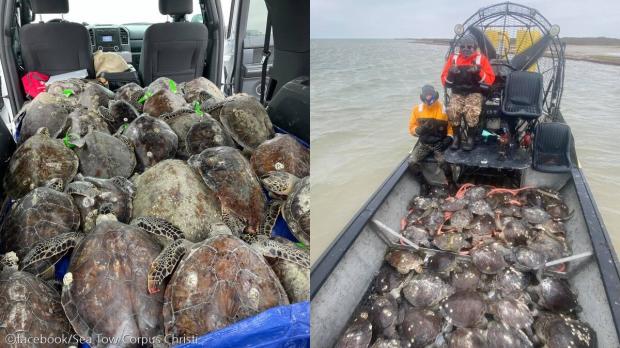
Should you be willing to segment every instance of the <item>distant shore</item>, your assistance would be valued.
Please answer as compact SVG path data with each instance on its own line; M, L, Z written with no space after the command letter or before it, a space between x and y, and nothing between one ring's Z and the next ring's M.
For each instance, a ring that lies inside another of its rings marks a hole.
M620 39L610 38L574 38L568 37L561 40L566 43L565 56L566 59L591 62L596 63L612 65L620 65ZM429 39L406 39L412 43L418 43L434 45L449 45L451 39L444 39L433 38Z

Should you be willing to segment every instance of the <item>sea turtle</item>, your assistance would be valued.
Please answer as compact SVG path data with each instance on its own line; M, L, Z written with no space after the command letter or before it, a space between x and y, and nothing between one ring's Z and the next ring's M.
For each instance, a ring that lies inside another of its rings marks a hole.
M552 217L544 210L540 208L536 207L525 207L521 209L524 219L531 224L541 224L548 220Z
M530 328L534 321L532 313L524 299L515 297L511 298L505 298L492 301L489 305L489 311L494 317L498 321L505 324L510 327L517 330Z
M0 233L0 253L14 251L19 258L23 258L36 243L62 233L77 231L80 225L80 212L70 195L54 188L53 187L39 187L31 191L14 204Z
M216 101L220 101L225 99L225 96L217 86L209 80L201 76L197 78L187 82L183 83L182 88L183 94L185 99L189 104L193 104L197 102L201 105L206 101L210 99L214 99Z
M545 347L552 348L562 348L566 347L583 348L592 348L597 347L597 336L595 331L586 323L582 321L565 316L552 314L553 313L542 312L537 318L534 324L536 336L542 343Z
M488 325L487 332L487 339L489 347L506 348L533 348L533 344L525 333L521 330L517 330L504 324L492 320Z
M265 109L256 98L243 93L237 95L233 98L226 100L219 113L219 120L225 129L240 146L245 150L251 152L266 140L271 139L274 135L273 126Z
M465 199L461 198L448 197L442 202L441 207L440 205L441 210L449 212L455 212L466 208L468 203L469 202Z
M373 288L373 292L378 293L385 293L389 292L398 287L398 285L402 282L403 278L401 274L397 272L394 268L384 263L380 269L377 275L374 279Z
M465 228L469 227L473 219L473 215L469 209L465 208L453 212L449 220L450 222L450 226L460 232Z
M52 94L70 99L75 103L77 103L77 99L84 90L87 85L92 84L88 80L77 78L71 78L69 79L56 81L46 85L46 92Z
M143 112L154 117L161 117L166 114L185 109L194 110L186 102L182 96L167 89L160 89L148 98L144 103Z
M391 339L379 338L369 347L372 348L400 348L402 347L401 342L399 339Z
M206 113L202 115L202 116L199 122L192 125L187 132L185 138L185 151L189 156L197 154L208 148L222 146L235 147L235 143L230 136L224 129L219 122Z
M112 133L119 131L123 125L131 123L134 120L139 117L139 112L130 102L123 100L110 100L106 106L101 106L97 109L100 116L107 122L108 128Z
M66 135L68 135L70 140L76 140L86 135L89 131L93 130L105 133L110 134L106 121L101 117L99 113L94 110L81 107L76 107L69 115L68 120L69 126Z
M146 92L151 93L149 94L154 94L161 90L164 90L171 91L174 89L177 89L176 83L171 79L167 77L159 77L153 81L147 86L145 88ZM177 91L172 91L176 93Z
M479 271L486 274L496 274L504 269L507 265L503 255L498 246L497 243L490 244L479 246L473 249L470 254L471 254L472 262Z
M146 115L142 115L130 123L128 127L121 134L125 136L133 143L135 149L137 160L137 169L142 171L165 159L173 158L176 154L178 143L178 137L170 127L162 120Z
M52 179L61 179L64 185L71 181L77 173L79 160L75 153L65 146L62 140L54 139L50 138L49 131L45 128L41 128L36 135L32 136L21 145L17 149L11 158L8 169L8 174L5 178L4 186L7 193L13 198L17 198L21 197L34 188L41 186Z
M442 330L443 321L441 317L431 310L418 308L405 309L405 313L400 328L400 339L405 342L407 347L417 348L421 348L433 343Z
M300 179L292 174L285 172L272 171L261 178L263 185L271 192L278 196L287 196L282 205L282 216L287 223L293 235L300 241L307 245L310 245L310 181L308 176Z
M454 288L456 292L469 291L473 291L477 290L480 284L482 275L471 263L466 263L459 266L451 275L451 281L450 283Z
M472 329L459 327L454 331L450 334L448 341L448 348L492 348L487 345L487 340L483 332L479 329Z
M131 223L169 243L151 265L148 274L148 293L156 293L165 287L165 301L163 313L166 336L179 337L196 337L221 328L275 306L289 304L286 293L275 273L260 254L252 247L240 239L230 234L219 234L198 243L193 243L183 238L183 232L175 226L161 219L149 217L139 217ZM166 287L165 279L172 274Z
M266 200L259 181L246 158L236 149L228 147L216 147L207 149L200 153L189 158L188 164L201 175L206 184L219 198L221 205L222 216L225 222L237 236L243 231L253 234L258 232L264 221L264 216L266 209Z
M127 138L122 137L121 139L105 133L97 131L91 131L80 140L73 142L76 146L74 150L79 159L79 170L82 175L107 179L118 176L127 178L131 176L136 165L136 158L133 145Z
M445 276L449 276L451 272L455 270L458 264L456 258L455 254L438 252L432 255L426 257L426 269L431 272L443 277Z
M116 94L115 98L117 101L121 100L126 102L133 106L140 114L143 109L143 104L138 101L145 95L145 90L136 83L132 82L123 86L116 90Z
M401 233L404 237L419 246L426 247L430 247L430 235L426 228L414 225L415 224L409 224Z
M369 319L369 313L366 311L360 311L354 318L342 334L334 347L337 348L366 348L371 344L373 327Z
M165 160L149 168L142 174L132 179L136 186L136 190L133 202L133 217L153 216L167 220L184 231L185 238L196 243L209 237L207 227L222 221L220 202L217 197L205 184L201 177L184 162L180 160Z
M42 92L30 102L26 104L20 112L22 118L20 132L20 144L23 143L36 133L41 127L47 128L52 138L60 136L65 129L71 112L74 108L63 96L59 96L44 92Z
M114 99L115 95L113 92L99 84L90 82L86 84L81 92L78 97L78 103L84 107L91 110L97 110L101 106L107 106L110 100Z
M159 244L142 229L116 221L113 214L99 216L96 227L88 233L65 233L38 244L26 257L22 263L25 267L34 261L63 254L73 249L68 270L63 279L61 302L67 316L76 333L95 347L109 343L112 339L128 341L147 338L152 340L163 332L163 320L162 316L163 294L148 294L143 287L147 284L147 272L150 265L161 251Z
M527 287L529 283L528 277L523 273L517 270L512 267L508 267L499 273L495 275L493 288L497 290L501 296L509 296L519 294L523 292Z
M433 239L432 243L438 248L445 251L458 252L465 248L467 248L471 246L469 242L466 239L465 233L453 232L437 234Z
M135 190L134 184L124 177L113 177L109 179L105 179L92 177L85 177L80 174L78 174L73 182L68 185L67 192L71 195L79 210L81 217L81 224L83 232L88 232L94 227L98 215L113 213L119 221L125 223L129 223L132 216L132 211L133 207L132 200Z
M538 285L529 287L528 291L537 295L539 304L545 309L557 313L567 313L579 310L579 305L577 299L577 295L571 288L567 280L554 277L545 277Z
M191 109L183 109L160 116L160 119L166 122L178 137L177 158L186 159L191 155L187 150L187 146L186 141L188 133L191 127L201 122L203 117L196 113Z
M438 276L426 273L422 273L414 276L410 280L406 281L402 290L405 297L409 303L415 307L422 308L432 307L438 304L440 301L454 293L454 289L450 285L445 282Z
M530 232L521 220L511 220L506 223L501 233L501 237L507 242L514 245L524 245L530 237Z
M299 178L310 175L310 154L308 149L302 145L294 138L290 135L286 134L277 134L274 138L267 140L258 146L251 156L251 164L256 174L261 177L272 171L284 171L294 175Z
M411 251L399 249L394 249L387 253L384 259L401 274L407 274L414 269L417 273L422 273L422 268L424 261L422 257L415 253Z
M398 334L396 333L398 313L398 304L395 298L388 295L373 295L375 294L369 296L370 306L368 311L370 320L373 327L373 332L375 337L381 337L396 338Z
M449 320L455 326L460 327L471 328L476 327L483 322L487 307L486 303L480 293L471 291L469 292L458 292L444 299L440 305L440 308L443 316Z
M51 342L44 347L66 347L69 343L77 344L73 338L73 331L69 322L66 317L60 302L60 294L52 287L41 279L27 272L17 271L17 257L13 252L0 256L0 339L3 347L30 347L39 346L32 343L44 338L57 338L64 337L72 342ZM20 344L22 340L29 343Z

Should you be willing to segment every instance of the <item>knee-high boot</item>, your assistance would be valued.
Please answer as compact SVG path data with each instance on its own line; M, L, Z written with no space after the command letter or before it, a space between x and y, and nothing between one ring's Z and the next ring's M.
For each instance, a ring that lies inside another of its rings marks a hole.
M453 132L453 141L450 147L450 149L454 150L458 150L459 149L462 135L461 134L461 126L452 126Z

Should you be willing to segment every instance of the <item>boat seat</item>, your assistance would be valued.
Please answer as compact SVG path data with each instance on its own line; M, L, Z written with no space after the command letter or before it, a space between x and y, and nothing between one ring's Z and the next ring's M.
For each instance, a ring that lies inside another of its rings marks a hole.
M139 67L140 74L144 87L160 77L167 77L178 82L184 82L192 80L203 75L208 39L208 29L203 23L188 22L182 21L186 14L191 14L193 10L192 0L159 0L159 10L161 14L173 16L177 21L173 22L152 24L145 30Z
M571 171L572 164L571 157L571 152L572 136L570 128L566 123L550 122L548 123L541 123L537 125L535 135L532 165L534 169L541 172L554 173L562 173Z
M273 97L268 106L267 111L272 123L309 143L310 139L310 79L306 76L302 76L286 83Z
M535 119L542 115L543 99L543 75L537 72L521 71L514 71L508 75L505 85L501 107L503 116L520 118L525 119Z
M20 43L24 66L27 71L37 71L49 75L54 75L86 69L90 78L94 78L95 72L89 33L84 25L65 21L55 21L44 23L31 23L20 27ZM36 14L57 14L68 13L69 9L68 0L31 0L32 11Z

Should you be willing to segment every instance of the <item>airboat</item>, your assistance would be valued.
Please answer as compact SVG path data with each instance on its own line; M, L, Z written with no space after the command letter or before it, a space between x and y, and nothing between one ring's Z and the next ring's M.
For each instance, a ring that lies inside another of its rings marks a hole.
M600 347L618 347L620 331L620 276L618 260L594 198L578 160L569 126L565 121L560 110L565 69L564 46L559 36L560 27L552 24L535 9L509 2L482 8L455 28L455 35L446 54L446 60L457 50L458 39L468 31L477 38L479 50L489 58L497 78L485 94L481 118L482 128L473 151L447 150L444 155L450 169L449 181L457 187L466 183L485 184L514 189L531 186L551 188L558 191L574 215L565 223L567 239L575 256L566 269L566 277L577 293L582 310L578 315L595 329ZM372 281L383 263L383 258L388 248L414 248L400 239L401 218L406 215L411 198L420 194L426 185L422 177L410 172L406 157L365 204L315 263L311 270L312 329L311 346L316 347L332 347L343 332L349 319L370 289ZM449 94L446 90L446 100L449 104Z

